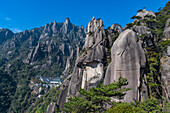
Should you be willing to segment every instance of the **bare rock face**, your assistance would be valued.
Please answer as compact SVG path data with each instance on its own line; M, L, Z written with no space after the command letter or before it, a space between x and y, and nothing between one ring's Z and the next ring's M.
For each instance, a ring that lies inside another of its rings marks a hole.
M170 99L170 53L168 53L168 54L163 57L162 57L160 61L161 61L161 65L163 68L161 69L162 79L161 77L163 95L164 96L168 99ZM167 52L169 48L170 50L170 47L168 47L167 50Z
M162 90L163 96L170 100L170 46L168 46L167 49L166 54L164 54L160 61L161 61L162 70L161 68L160 72L161 71L162 78L161 76ZM170 19L168 19L165 25L165 29L164 34L165 32L165 38L167 38L167 41L170 37L170 27L169 25Z
M88 33L92 33L94 34L89 34L87 35L84 47L84 52L77 58L75 70L73 72L72 76L68 89L68 96L73 96L77 95L78 91L79 91L80 87L86 89L96 86L96 85L102 78L104 74L102 60L103 62L105 52L105 48L103 44L105 34L103 22L101 19L97 20L93 18L92 21L89 22L88 27ZM91 42L96 41L93 43Z
M142 17L142 19L144 19L146 15L151 15L155 17L156 17L155 13L151 11L146 11L146 9L144 9L135 16L138 16Z
M123 29L122 28L119 24L112 24L112 25L108 30L107 28L107 32L106 36L107 34L106 38L107 36L109 40L109 46L111 47L113 43L116 39L113 38L117 35L115 34L120 34L121 33Z
M170 38L170 20L169 18L166 22L164 31L165 37L166 38Z
M62 86L60 88L61 92L58 99L57 104L58 104L61 109L66 101L66 97L67 97L69 82L70 84L71 75L69 75L63 82Z
M56 105L56 103L51 103L49 106L48 104L47 111L46 113L54 113Z
M112 24L111 29L113 31L117 31L119 33L123 32L122 31L122 27L118 24Z
M165 35L166 38L170 38L170 27L169 27L164 31Z
M149 34L152 33L148 31L148 27L144 26L134 26L133 28L135 31L136 32L140 34Z
M88 25L88 29L85 43L83 48L77 58L73 72L65 81L67 81L62 89L58 102L58 104L61 108L62 107L64 102L68 100L66 99L69 97L79 96L79 94L78 92L80 88L87 89L91 88L92 87L96 87L96 86L102 79L104 75L104 67L103 60L106 52L105 43L105 32L103 22L101 19L95 20L97 19L93 18L92 21L90 21ZM64 92L68 92L66 96ZM68 83L69 80L69 85Z
M123 101L128 102L132 102L134 99L139 100L139 92L140 82L141 72L141 68L145 66L145 56L144 51L138 41L138 37L134 31L128 29L121 33L117 39L114 43L111 50L111 63L108 67L104 80L104 84L110 84L114 82L115 79L117 81L120 76L127 78L127 79L129 83L127 87L132 88L132 90L128 91Z
M97 20L93 18L92 21L90 21L88 25L88 29L87 36L85 40L84 48L88 48L93 46L93 45L97 44L102 40L104 35L105 35L104 25L102 20L100 19Z
M166 30L169 26L170 28L170 20L169 18L166 22L165 27Z
M144 25L143 26L147 24L145 23L139 20L141 20L145 19L150 20L157 18L156 17L155 13L151 11L146 11L146 9L143 9L143 10L139 12L136 16L141 18L135 18L135 21L133 22L140 22L140 25ZM147 23L150 27L151 26L153 25L153 22L149 22Z

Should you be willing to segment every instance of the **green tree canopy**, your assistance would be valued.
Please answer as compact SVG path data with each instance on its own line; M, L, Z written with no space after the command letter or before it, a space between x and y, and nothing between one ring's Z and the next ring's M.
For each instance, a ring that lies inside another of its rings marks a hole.
M111 98L109 97L113 97L119 99L123 99L126 93L125 92L129 90L130 90L130 88L122 87L128 85L127 79L125 78L120 77L118 81L108 85L101 85L100 87L96 88L92 88L88 91L84 89L80 89L79 92L82 96L80 97L75 96L74 98L68 98L69 102L67 102L64 104L64 108L63 110L67 112L85 112L93 112L106 110L106 105L110 105L112 106Z

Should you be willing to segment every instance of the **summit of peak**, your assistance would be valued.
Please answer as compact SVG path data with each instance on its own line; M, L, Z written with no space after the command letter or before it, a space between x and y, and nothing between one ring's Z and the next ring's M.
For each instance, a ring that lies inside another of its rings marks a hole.
M95 17L93 16L92 20L95 20Z
M71 23L69 18L68 17L66 18L64 23L67 24Z

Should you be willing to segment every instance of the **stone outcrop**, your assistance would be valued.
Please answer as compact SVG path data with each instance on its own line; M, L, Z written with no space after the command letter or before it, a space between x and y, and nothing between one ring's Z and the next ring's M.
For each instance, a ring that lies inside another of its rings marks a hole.
M9 39L11 39L13 37L14 33L8 29L0 29L0 44L1 44Z
M166 22L164 31L165 37L166 38L170 38L170 20L169 18Z
M111 47L113 43L116 39L116 33L117 35L121 33L123 29L122 28L119 24L112 24L112 26L108 29L107 30L106 36L107 34L106 38L107 36L109 40L109 46Z
M97 20L93 18L93 20L88 23L88 29L87 36L85 40L84 48L88 48L96 45L97 44L104 38L105 34L104 25L102 20L101 19Z
M170 46L168 46L167 51L167 55L163 56L160 61L161 61L161 67L162 65L161 73L162 75L161 80L162 86L163 96L167 98L168 99L170 99Z
M87 34L83 48L80 52L76 61L74 69L72 74L67 78L66 79L62 87L59 99L58 100L58 105L61 107L63 107L63 103L66 101L68 97L80 96L78 92L80 88L87 89L91 88L92 87L96 87L97 84L103 79L104 75L104 62L106 55L107 50L106 45L105 46L107 40L106 39L106 33L104 27L103 21L101 19L97 19L97 20L93 17L92 21L89 22L88 27ZM67 95L65 94L67 91Z
M86 39L84 46L84 52L77 58L75 70L73 72L72 76L68 89L68 96L73 96L77 95L79 89L81 88L88 89L88 88L96 86L97 84L102 78L104 74L103 67L104 67L103 62L104 57L105 53L105 48L103 44L102 46L104 40L105 34L103 22L101 19L97 20L93 18L92 21L89 22L88 27L88 31L85 41Z
M145 34L150 34L152 32L148 31L148 27L144 26L134 26L133 28L135 32L136 32L140 35Z
M145 65L145 56L143 48L142 48L140 43L138 41L138 37L134 31L128 29L121 33L117 39L114 43L111 50L111 62L107 69L106 74L104 79L104 83L105 85L108 84L113 83L115 79L117 81L120 76L127 78L127 79L129 83L127 87L132 88L132 90L128 91L123 101L128 102L134 101L134 99L139 100L139 94L140 80L142 67L146 66Z
M168 46L167 49L164 54L160 61L161 61L161 65L162 67L160 71L161 71L161 76L162 74L161 78L162 90L163 96L167 98L169 101L170 103L170 46ZM165 35L165 40L169 40L170 38L170 25L169 27L170 23L170 19L169 18L166 22L164 31Z
M136 16L138 16L142 17L142 19L146 18L147 15L150 15L156 17L155 13L151 11L146 11L146 9L143 9L143 10L139 12Z
M54 113L56 107L56 103L51 103L49 106L48 104L47 111L46 113Z
M58 67L55 73L49 73L56 77L56 72L57 72L58 76L69 74L70 74L73 69L73 68L77 54L77 48L82 48L84 44L84 39L86 36L86 31L84 27L82 25L79 29L79 27L71 23L71 21L67 17L64 23L57 23L55 20L54 23L48 23L44 26L37 28L32 29L30 30L26 30L22 32L18 33L11 33L13 32L7 29L1 29L0 32L0 47L1 45L0 53L1 51L1 56L6 58L7 60L11 60L16 58L20 59L25 63L30 64L28 65L33 65L33 69L38 71L43 71L43 69L49 69L47 71L51 70L49 68Z

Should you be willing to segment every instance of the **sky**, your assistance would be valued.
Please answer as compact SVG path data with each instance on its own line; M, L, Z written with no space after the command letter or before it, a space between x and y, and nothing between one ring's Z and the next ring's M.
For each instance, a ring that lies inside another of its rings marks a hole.
M67 17L69 17L70 21L74 24L78 26L84 25L84 27L87 27L89 21L91 21L92 17L95 16L95 18L100 18L103 20L105 27L106 28L110 26L115 23L119 23L122 26L133 21L131 17L137 14L137 10L141 9L145 7L147 9L145 10L150 10L156 12L157 12L160 7L164 8L165 4L170 0L0 0L0 28L7 28L13 31L14 32L20 32L25 30L29 30L33 28L43 26L47 23L54 22L55 19L58 22L64 22Z

